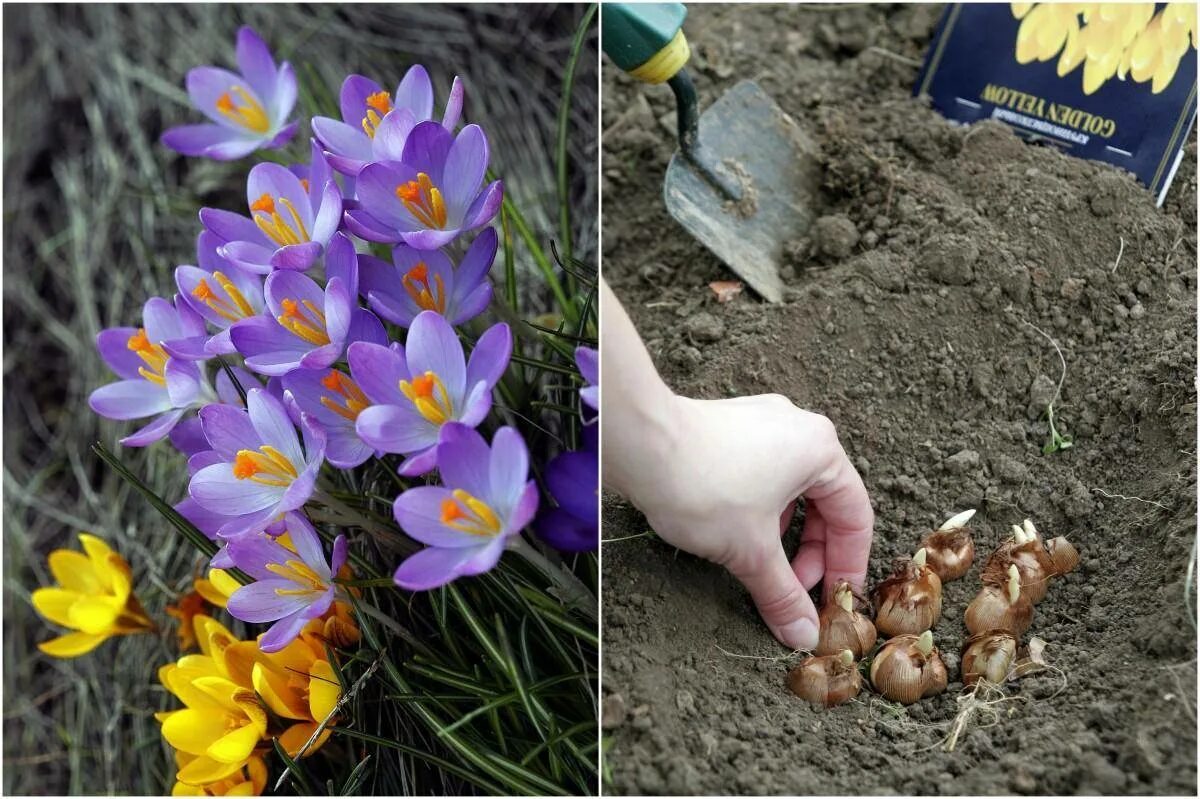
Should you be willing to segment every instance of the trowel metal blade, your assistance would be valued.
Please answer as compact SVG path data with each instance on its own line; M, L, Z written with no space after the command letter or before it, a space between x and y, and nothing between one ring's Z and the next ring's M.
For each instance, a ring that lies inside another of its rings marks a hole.
M812 222L819 177L816 145L755 82L745 81L733 87L701 114L698 127L699 148L709 166L742 186L742 198L736 203L725 198L677 151L670 160L664 185L665 204L673 217L763 298L773 303L782 300L783 285L779 275L785 244L805 234Z

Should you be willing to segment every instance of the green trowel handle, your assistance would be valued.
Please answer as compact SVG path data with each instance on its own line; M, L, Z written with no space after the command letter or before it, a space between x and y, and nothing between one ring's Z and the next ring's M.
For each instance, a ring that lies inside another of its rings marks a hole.
M689 48L681 27L688 11L681 3L605 3L602 7L602 37L604 51L620 69L645 82L657 84L668 81L685 65L690 55Z

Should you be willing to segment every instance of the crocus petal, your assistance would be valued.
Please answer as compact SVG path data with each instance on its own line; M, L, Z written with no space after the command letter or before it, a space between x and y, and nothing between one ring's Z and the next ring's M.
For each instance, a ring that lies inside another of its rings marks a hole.
M222 245L219 249L220 255L238 267L254 274L264 275L269 274L273 270L272 261L275 249L256 242L246 241L233 241Z
M326 424L327 438L326 459L333 465L341 469L352 469L362 464L374 454L375 450L359 438L352 423L348 423L348 427L333 427Z
M435 445L437 440L437 428L419 414L411 404L403 405L376 405L362 411L357 418L355 428L359 438L375 449L380 451L406 454Z
M109 419L120 420L136 419L157 414L171 409L172 405L165 389L143 379L120 381L103 386L93 391L89 398L89 406L96 413Z
M238 31L236 47L236 57L239 70L258 95L265 101L269 101L274 95L277 70L274 60L266 44L250 26L243 26Z
M466 378L466 367L461 344L453 328L445 318L433 311L424 311L413 320L406 343L407 364L411 374L416 375L432 372L442 380L451 398L457 399L463 396Z
M512 335L510 329L506 323L499 323L489 328L479 339L470 356L465 377L466 384L471 385L479 381L484 381L491 387L499 381L508 366L512 350Z
M218 109L219 98L231 92L235 87L262 101L250 85L242 77L222 68L201 65L188 71L185 81L187 90L194 107L219 125L241 133L253 133L222 115Z
M202 425L197 417L178 422L170 429L169 436L171 444L184 455L189 458L199 452L209 449L209 445L203 433ZM178 413L182 414L184 409L176 409Z
M201 375L198 365L193 361L170 358L164 369L164 375L168 396L173 406L179 408L191 404L199 395L201 388Z
M310 241L292 245L287 245L277 250L271 255L269 264L275 269L298 271L302 272L310 268L320 256L323 250L323 245L315 241ZM337 217L340 218L340 209Z
M508 535L516 535L528 525L534 519L539 504L540 494L536 483L532 480L527 483L516 504L511 511L506 521Z
M501 181L494 181L480 194L466 211L461 223L462 230L471 230L486 224L494 218L500 209L503 198L503 186Z
M259 640L259 646L262 651L268 653L279 652L295 639L308 621L310 621L299 612L281 619L268 630Z
M263 389L252 389L247 394L247 407L250 420L261 443L275 448L295 466L305 463L304 455L300 448L299 439L295 428L283 404L275 397Z
M400 237L407 245L419 250L434 250L447 245L456 239L462 233L460 228L441 230L421 229L401 232Z
M371 142L371 160L380 161L398 161L402 158L405 144L408 137L418 120L410 109L398 106L384 116L376 128L375 135Z
M429 547L418 552L404 560L394 573L394 580L401 588L414 591L429 590L446 584L463 574L467 563L487 548L478 546L477 547L447 548Z
M387 405L403 405L410 404L399 388L399 381L409 379L410 375L403 356L389 347L367 342L356 342L350 344L347 351L347 358L353 379L373 403Z
M312 119L312 126L314 134L327 151L332 155L365 163L372 157L372 147L371 140L362 130L330 118L317 116ZM331 165L338 170L338 160L330 160ZM356 169L352 174L358 174Z
M231 763L242 763L252 752L260 737L260 731L252 725L246 725L229 732L219 738L208 747L205 754L217 761Z
M580 451L562 453L549 463L545 471L545 478L548 489L560 507L577 517L592 520L594 524L598 514L598 489L599 483L598 460L596 453Z
M287 527L290 539L296 552L304 562L316 571L322 576L327 576L328 569L320 539L311 523L300 513L291 513L286 516Z
M367 241L378 243L393 244L402 241L400 234L394 229L365 211L357 210L348 210L343 213L343 223L349 232Z
M427 71L420 65L414 65L409 68L397 88L394 103L395 107L401 107L410 109L417 120L428 120L432 114L434 98L432 84Z
M474 239L460 263L456 276L456 282L466 286L471 286L483 280L492 267L498 247L498 236L494 228L487 228L479 233Z
M348 542L345 535L340 535L335 538L333 546L331 561L331 574L337 575L346 561L347 557Z
M376 316L368 310L360 308L354 308L351 318L350 327L345 337L347 341L362 341L384 345L388 343L387 333L382 324Z
M264 246L270 242L253 221L246 216L225 210L212 208L201 208L199 216L207 231L219 238L222 242L245 241L256 243Z
M455 76L452 83L451 89L448 95L441 125L448 131L452 132L457 125L461 115L464 98L464 87L459 77Z
M492 286L488 283L484 283L475 287L468 295L457 302L457 306L453 315L449 320L455 325L461 325L484 312L491 303L493 292Z
M274 120L279 121L285 120L294 108L298 95L298 82L293 67L285 61L279 68L276 81L274 95L270 104L270 112ZM280 146L288 140L277 142L284 131L280 132L270 146ZM295 122L291 126L294 134ZM288 133L289 140L293 133Z
M175 510L210 539L215 539L220 528L229 521L229 517L223 514L208 510L189 497L173 506Z
M325 184L311 232L313 241L323 245L328 243L340 224L343 210L342 196L336 181L328 180Z
M436 467L437 446L430 446L422 450L409 454L397 470L398 475L405 477L416 477L428 473Z
M138 332L138 328L128 327L102 329L96 338L96 346L103 360L119 377L130 380L140 379L139 369L146 365L137 353L129 348L128 343Z
M351 294L357 294L359 279L359 261L352 241L345 234L339 234L332 237L329 244L325 265L327 282L338 279L348 288Z
M179 408L160 415L152 421L132 434L121 439L120 443L124 446L131 447L142 447L147 446L160 440L171 432L187 410Z
M437 122L425 121L417 124L410 133L406 141L402 160L404 164L416 171L428 174L434 185L441 186L443 182L443 173L447 157L454 142L454 137Z
M522 437L514 428L505 426L499 429L494 435L490 453L489 470L490 491L487 495L498 505L505 510L513 507L524 488L528 476L529 460L528 450Z
M470 427L459 423L451 422L443 425L439 433L438 450L438 466L444 485L456 489L460 488L479 498L489 500L493 496L489 476L489 462L491 455L488 445L481 435Z
M357 176L356 192L361 208L370 208L370 216L386 227L404 230L414 228L417 224L415 218L405 210L395 193L396 187L416 179L418 171L401 163L389 162L378 162L367 165Z
M290 170L279 164L266 162L255 165L251 170L247 179L247 203L250 207L263 196L268 196L282 206L281 200L285 200L293 206L307 230L312 231L312 209L305 190L299 179ZM278 212L283 219L294 225L289 208L279 207Z
M294 136L298 130L299 124L294 122L283 127L266 146L269 148L280 148L286 146Z
M367 108L366 102L367 98L382 91L382 87L375 81L358 74L351 74L344 80L340 90L339 99L340 108L343 120L349 125L359 125L361 130L361 121L365 115Z
M471 389L462 403L461 409L458 415L458 421L471 427L477 426L487 415L491 408L492 403L491 388L483 381L479 381Z
M567 552L583 552L596 550L598 543L598 528L595 523L589 523L560 508L554 508L544 514L536 523L536 531L539 537L556 549Z
M274 486L266 486L249 479L240 479L234 475L231 463L222 463L207 467L193 476L189 485L189 493L203 508L233 516L251 514L271 508L278 502L284 490Z
M304 609L308 604L304 596L281 592L295 591L297 584L285 579L268 579L255 582L241 587L229 598L227 608L231 615L243 621L258 623L274 621Z
M445 168L441 186L447 206L447 212L450 219L461 219L477 195L485 174L489 158L489 149L486 135L478 125L472 124L467 126L457 135L446 157Z
M306 275L285 270L272 273L265 282L265 296L271 315L276 317L284 314L283 300L291 300L302 306L308 303L318 309L324 310L325 302L325 294L314 280Z
M169 129L163 133L160 140L163 145L183 155L193 157L212 157L218 160L233 160L243 157L256 149L261 142L257 137L216 124L206 123L200 124L177 126Z
M225 460L232 461L240 449L255 446L258 442L258 434L245 411L229 405L219 404L210 404L201 409L198 413L206 437L213 450Z

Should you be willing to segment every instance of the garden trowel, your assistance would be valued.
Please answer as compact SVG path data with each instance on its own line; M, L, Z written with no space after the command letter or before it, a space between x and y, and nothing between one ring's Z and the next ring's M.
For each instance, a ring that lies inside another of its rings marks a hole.
M779 273L786 244L805 235L811 222L819 177L815 143L752 80L735 85L702 113L698 113L696 92L685 66L691 54L681 27L687 11L682 4L606 3L602 5L602 42L605 53L623 70L647 84L667 83L676 96L679 149L669 162L664 185L664 200L671 215L761 296L774 303L782 300L783 286Z

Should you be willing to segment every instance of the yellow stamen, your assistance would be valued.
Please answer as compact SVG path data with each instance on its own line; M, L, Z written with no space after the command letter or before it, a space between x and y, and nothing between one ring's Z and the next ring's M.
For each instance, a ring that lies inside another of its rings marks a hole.
M433 310L439 313L444 313L446 306L446 295L444 283L440 275L434 275L435 286L430 285L428 277L428 268L424 262L420 262L409 270L402 279L402 283L409 295L419 307L425 310Z
M447 219L447 213L441 192L432 182L426 173L420 172L415 180L402 184L396 188L395 193L412 215L426 227L436 229L444 229Z
M328 375L321 380L323 386L330 391L331 395L321 397L320 401L322 405L352 422L356 421L358 415L370 405L369 400L353 380L337 370L331 370ZM341 399L335 399L333 395L337 395Z
M141 328L127 340L127 348L137 353L147 366L138 368L138 372L141 377L162 387L166 386L164 371L169 356L161 346L153 343L148 339L145 329Z
M500 520L488 504L461 489L455 489L453 493L453 499L449 498L442 501L440 519L443 524L456 530L472 535L484 537L492 537L498 534L502 528Z
M270 128L270 121L260 103L242 87L237 85L230 87L229 91L220 95L216 101L216 108L221 115L243 128L261 134L266 133ZM237 100L232 96L237 95Z
M298 470L292 462L277 449L268 445L263 445L256 451L243 449L237 453L233 466L234 477L241 480L248 479L263 485L278 487L287 487L298 475Z
M444 384L434 372L428 371L421 375L414 376L411 382L403 380L399 382L400 391L411 401L422 416L435 425L440 425L454 417L454 408Z
M284 312L277 317L277 321L285 328L301 339L312 344L323 346L330 343L330 339L327 333L324 314L307 299L299 303L292 299L283 299L281 303Z
M367 110L361 124L364 131L372 140L375 136L377 128L381 121L383 116L393 109L390 95L385 91L381 91L366 97Z
M224 291L226 296L221 298L208 283L206 278L202 278L199 283L192 291L192 295L204 302L216 313L223 318L231 322L235 322L254 315L254 309L234 284L222 273L218 271L213 273L213 277Z
M266 569L302 587L292 589L276 589L276 594L281 596L294 595L303 595L327 590L328 585L314 570L301 560L292 559L283 564L274 563L266 564Z
M285 197L272 198L265 193L250 205L255 223L268 237L281 246L286 246L309 241L311 237L300 215L292 202ZM286 209L291 219L290 223L284 219L277 209L276 201Z

